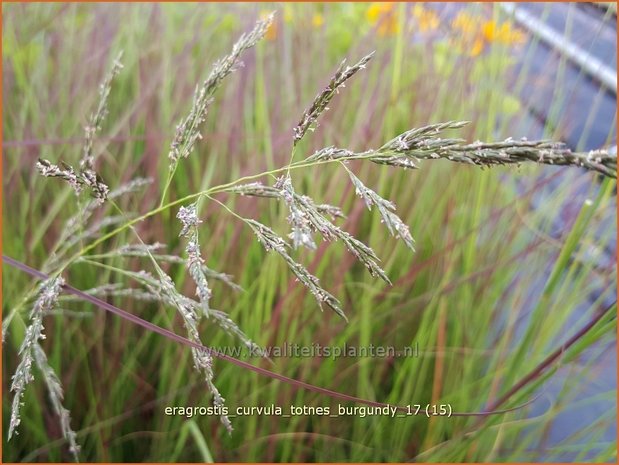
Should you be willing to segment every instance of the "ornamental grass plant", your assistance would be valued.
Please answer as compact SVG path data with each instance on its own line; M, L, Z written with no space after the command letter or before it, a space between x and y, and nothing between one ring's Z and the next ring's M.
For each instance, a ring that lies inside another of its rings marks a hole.
M125 6L133 26L116 30L105 54L116 57L99 76L99 95L87 111L80 144L34 150L22 159L5 154L5 199L5 254L39 269L46 278L33 280L6 268L3 328L5 388L5 460L84 460L317 461L332 460L506 461L531 453L526 445L548 427L574 391L568 388L550 401L538 392L560 367L576 360L583 365L577 376L585 376L588 361L614 341L613 301L616 266L601 267L590 259L592 247L604 248L614 228L606 222L616 189L616 153L606 148L578 152L557 141L495 136L492 123L475 123L480 108L455 109L446 102L429 117L407 109L402 96L416 77L404 74L405 27L395 27L389 48L369 50L360 38L325 76L317 76L311 61L326 52L311 49L305 58L300 37L274 45L287 14L260 14L207 69L183 70L201 56L202 35L176 42L176 54L158 49L115 51L132 33L144 44L149 26L177 31L182 15L167 5L157 5L143 23L137 7ZM395 405L425 404L453 406L454 418L270 418L220 413L237 405L322 405L337 402L323 393L282 384L269 372L358 398ZM93 11L83 5L69 5L69 14L55 6L38 6L32 23L8 27L10 75L4 86L24 90L29 73L37 75L21 111L3 115L6 135L25 138L32 127L57 131L79 121L47 122L35 98L37 87L51 82L19 39L62 14L79 23ZM269 358L269 348L290 341L301 344L421 346L420 358L338 360ZM566 173L545 211L527 211L529 197L552 181L554 174L534 180L518 195L510 175L525 179L543 164ZM551 237L546 215L579 185L589 192L559 239ZM179 335L178 344L102 312L101 301ZM242 346L261 370L247 371L218 359L209 347ZM212 405L219 409L215 418L179 418L161 413L167 405ZM269 46L280 46L292 72L275 72L276 84L295 91L271 95ZM57 104L67 100L72 113L83 104L71 92L71 86L88 87L77 80L66 86L55 82ZM589 452L598 460L612 457L611 447L591 439ZM5 7L5 22L23 15L17 6ZM199 6L194 23L213 21ZM545 412L531 416L532 404L547 403ZM226 15L206 31L225 30ZM595 293L586 313L573 313ZM450 102L451 94L443 89L436 101ZM428 15L413 9L413 15L433 25ZM170 131L152 136L148 128L166 128ZM494 79L501 83L502 69L496 64ZM182 83L167 79L175 68ZM99 4L101 17L115 16ZM189 85L194 99L181 99ZM89 300L69 290L81 288ZM540 281L540 292L529 292Z

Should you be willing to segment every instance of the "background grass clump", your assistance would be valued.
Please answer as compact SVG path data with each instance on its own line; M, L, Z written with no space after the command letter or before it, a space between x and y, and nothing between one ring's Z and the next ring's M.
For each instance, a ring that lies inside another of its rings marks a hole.
M295 173L295 188L349 213L340 226L374 248L393 287L374 278L340 245L299 254L309 271L342 302L349 323L328 312L322 314L279 257L265 252L250 230L224 214L216 202L203 202L200 247L209 267L232 275L245 292L230 292L225 283L213 282L212 308L223 309L258 346L298 345L419 347L419 358L276 358L273 364L252 360L282 374L359 397L397 404L451 403L457 412L483 412L533 372L539 375L517 390L500 408L522 405L542 393L532 405L501 416L440 418L280 417L254 416L233 419L235 431L229 436L216 417L183 418L164 414L165 406L207 406L211 401L188 349L104 313L85 302L61 300L61 311L45 317L46 340L41 343L62 384L84 461L406 461L615 460L616 443L604 434L616 419L615 390L602 387L583 396L585 382L616 347L615 322L607 315L557 359L543 365L551 354L616 299L616 265L597 260L616 236L615 209L616 181L574 168L542 170L538 165L486 169L443 161L426 161L420 170L402 171L355 161L350 164L363 182L394 203L416 241L413 254L402 241L386 240L385 227L358 199L345 171L333 165ZM120 49L124 66L109 96L106 124L93 143L101 176L114 187L137 176L155 180L143 193L122 198L123 210L144 212L156 208L162 192L175 199L248 175L287 165L289 161L293 127L345 55L352 61L376 49L372 65L354 78L321 118L318 129L300 142L296 152L308 154L330 145L357 151L379 146L408 129L448 120L472 121L455 135L471 141L531 136L512 132L523 109L510 86L515 52L527 39L496 7L468 9L452 18L424 4L145 5L3 4L3 253L39 269L48 257L76 203L69 187L36 176L34 165L39 157L77 165L82 155L83 129L97 101L97 86ZM209 109L195 153L179 164L168 188L168 151L178 122L189 112L196 83L202 82L216 60L228 53L235 39L273 9L279 11L264 40L242 58L246 65L225 80ZM4 461L55 461L71 459L43 385L35 381L25 392L20 435L3 444ZM215 382L230 408L246 405L338 406L336 401L215 361ZM11 321L3 350L3 426L9 423L11 398L8 381L16 368L28 314L21 312ZM165 241L167 250L180 255L185 245L172 209L135 226L145 242ZM240 215L285 228L287 211L269 200L228 196L219 198ZM610 406L592 422L583 420L582 433L547 444L556 421L600 400ZM182 331L182 322L169 308L116 297L112 303L163 327ZM84 290L117 279L117 273L79 263L63 276L71 285ZM28 277L4 266L3 315L7 316L32 284ZM235 339L205 324L201 339L214 348L235 345ZM194 291L180 264L165 269L187 296ZM100 254L134 241L129 230L96 248ZM570 381L551 389L566 373ZM548 127L546 137L562 136Z

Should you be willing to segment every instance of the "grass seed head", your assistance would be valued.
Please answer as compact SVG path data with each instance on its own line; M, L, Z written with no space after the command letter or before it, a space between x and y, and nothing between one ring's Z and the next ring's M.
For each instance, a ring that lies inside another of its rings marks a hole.
M206 80L195 90L193 105L187 117L177 125L176 132L171 144L168 156L171 162L172 169L180 159L188 157L192 152L196 142L202 138L200 131L200 125L205 121L208 110L213 100L213 96L223 80L241 66L240 56L244 51L253 47L262 39L273 20L274 14L273 12L262 20L258 21L253 30L241 36L234 45L230 53L216 62Z
M10 440L13 434L17 434L17 429L21 421L20 414L20 408L22 404L22 399L26 388L29 383L33 381L32 366L35 359L35 348L39 343L39 341L45 339L42 320L45 313L53 310L57 303L64 281L60 276L56 278L51 278L41 283L38 289L38 293L30 314L30 322L19 350L20 361L16 370L13 376L10 389L14 394L8 432L8 439Z
M328 104L339 90L345 86L345 82L359 71L365 68L367 64L375 53L373 52L364 57L352 66L345 66L345 60L341 63L336 72L325 89L317 95L311 105L304 113L301 119L297 125L293 130L294 138L294 146L303 138L307 131L314 129L318 118L323 112L328 110Z

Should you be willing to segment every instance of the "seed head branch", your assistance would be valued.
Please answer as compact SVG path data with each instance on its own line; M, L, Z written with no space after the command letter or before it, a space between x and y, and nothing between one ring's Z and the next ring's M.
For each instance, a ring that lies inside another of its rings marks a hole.
M329 147L319 150L307 158L307 162L334 160L344 161L358 159L367 159L372 162L402 168L418 168L421 160L441 159L480 166L490 166L526 163L530 162L558 166L577 166L617 179L617 155L608 150L594 150L587 152L573 152L563 144L544 140L536 141L507 139L500 142L479 142L467 143L462 139L438 137L444 130L461 128L468 123L451 121L410 130L392 139L378 149L357 153L344 149Z
M312 130L318 118L323 112L329 110L327 106L336 93L338 93L339 89L345 87L345 82L359 71L365 68L367 64L375 53L373 52L363 57L359 62L351 66L345 66L345 60L341 63L336 72L325 89L317 95L311 105L304 113L301 119L297 125L293 130L294 136L294 145L296 145L304 136L308 130Z
M50 366L46 355L39 343L34 345L34 357L38 367L42 374L48 390L48 395L54 411L59 418L62 435L67 441L69 445L69 451L73 456L75 461L79 463L79 457L80 447L77 443L76 433L71 427L71 418L69 410L63 407L64 393L59 379L52 367Z
M310 273L304 266L294 260L288 253L288 244L270 228L259 222L251 219L245 219L246 223L250 226L256 235L259 241L267 251L274 251L284 259L291 270L296 276L300 282L308 288L318 303L321 310L323 302L326 305L347 321L347 319L341 307L339 300L320 286L318 278Z
M120 60L122 56L122 51L114 61L110 70L101 84L99 89L100 97L98 105L95 111L91 116L85 130L85 141L78 171L66 164L61 162L59 166L45 159L38 159L36 167L41 175L48 177L57 177L67 182L73 189L78 196L85 187L89 188L98 203L102 203L107 199L109 192L109 187L96 172L94 168L95 157L93 151L94 136L99 131L108 111L107 102L111 89L113 79L118 75L123 66Z
M241 65L240 56L244 51L253 47L265 34L273 20L273 13L263 20L259 21L251 32L242 35L234 45L230 54L217 61L208 77L201 86L196 89L192 109L186 118L177 126L175 136L170 146L169 156L173 167L179 159L189 157L197 140L202 138L199 127L205 120L213 95L220 85L224 78L231 74Z
M22 404L22 399L28 384L34 380L32 369L33 363L35 362L36 348L41 340L45 339L43 323L43 315L53 310L57 303L64 281L61 277L47 279L41 284L39 288L37 297L30 313L30 323L26 330L26 333L19 350L20 361L16 370L13 376L10 390L14 393L8 433L8 439L10 440L13 434L17 434L17 429L21 421L20 414L20 408Z
M180 235L186 237L187 241L185 250L187 254L186 266L196 286L196 292L199 298L204 315L208 318L210 313L210 308L209 303L212 293L204 269L205 262L200 253L198 226L201 222L197 215L197 203L194 203L187 207L181 207L176 217L183 223L183 228Z
M119 74L123 67L121 60L123 52L121 51L114 61L110 70L100 85L99 90L100 97L98 105L95 111L91 116L87 126L84 128L85 134L85 141L82 158L80 161L80 170L94 170L95 157L93 153L93 148L94 136L101 128L101 126L108 112L108 107L107 103L114 78Z

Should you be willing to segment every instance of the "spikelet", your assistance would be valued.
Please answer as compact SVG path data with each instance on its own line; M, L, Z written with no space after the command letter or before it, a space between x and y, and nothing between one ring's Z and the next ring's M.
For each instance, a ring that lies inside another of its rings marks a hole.
M198 232L198 226L201 222L197 215L197 206L195 202L187 207L181 207L177 215L183 226L180 235L187 238L186 250L187 256L186 265L190 275L196 285L196 292L200 300L204 315L208 318L210 310L209 303L212 293L205 274L203 270L204 262L200 254L200 250Z
M121 62L122 52L120 52L113 62L111 69L105 77L99 88L100 99L97 107L94 113L90 117L88 125L84 128L85 134L85 142L82 157L80 161L80 170L86 172L90 172L94 170L95 157L93 153L93 144L95 134L99 131L104 120L108 113L107 101L109 96L114 78L119 74L123 67Z
M180 159L189 157L196 142L202 138L199 127L205 120L213 95L221 83L223 79L232 73L241 66L240 55L246 50L253 47L263 37L273 20L274 14L270 14L264 19L258 22L252 31L241 36L234 45L230 54L217 61L207 79L196 90L193 105L187 117L177 126L175 135L168 154L172 169Z
M191 299L188 299L177 291L171 278L160 269L158 269L159 279L155 279L145 274L140 277L148 282L146 285L150 292L159 297L159 300L175 308L182 318L190 340L198 344L203 345L199 335L198 325L203 309L202 303L197 307L191 304ZM213 395L214 403L215 407L223 407L225 400L221 395L213 381L214 375L212 365L212 355L208 350L192 348L192 354L195 368L204 375L204 378L208 388ZM230 434L233 429L231 423L227 415L222 413L220 417L221 422Z
M14 394L8 432L8 441L15 434L21 421L20 414L20 408L22 404L22 399L27 385L35 379L32 370L32 364L36 363L43 375L54 411L59 416L62 434L69 443L71 453L78 459L79 448L77 444L75 432L71 429L69 412L62 406L63 394L58 378L49 364L39 342L45 338L42 320L44 315L52 311L57 303L64 281L61 277L47 279L41 284L30 314L30 323L26 330L26 334L19 350L20 362L12 378L11 390Z
M62 387L58 378L53 368L49 365L47 357L38 342L34 347L34 357L38 367L41 371L47 387L50 401L55 413L59 417L61 430L63 436L67 441L69 445L69 451L73 456L75 461L79 463L79 455L80 447L77 443L76 435L75 431L71 428L71 418L70 413L63 405L64 395Z
M367 64L375 53L373 52L364 57L352 66L345 66L346 60L343 60L336 72L325 89L317 95L311 105L304 113L300 121L293 130L294 138L294 145L296 145L304 136L308 130L314 130L318 118L324 111L328 110L328 105L331 100L338 91L345 86L345 82L359 71L365 68Z
M382 221L387 227L391 235L401 239L410 249L414 251L414 240L411 235L408 227L395 213L395 205L391 202L383 198L374 191L365 186L358 177L355 176L353 172L347 169L347 171L358 195L363 199L369 210L372 206L376 206L382 219Z
M108 186L94 170L95 157L93 153L93 143L96 132L100 130L102 122L107 114L107 100L110 92L113 79L119 73L123 66L120 62L121 52L113 63L111 69L100 86L100 98L97 108L90 118L89 123L85 129L85 141L78 171L64 163L59 166L45 159L39 159L35 165L40 174L46 177L56 177L67 182L78 196L84 188L88 188L98 203L103 203L107 198L110 190Z
M347 320L340 303L334 296L320 286L318 278L311 274L305 267L294 260L289 254L287 250L288 244L270 228L254 220L246 219L247 224L251 227L260 242L267 251L273 251L279 254L286 262L288 266L302 284L308 288L318 303L320 308L325 304L340 316Z
M291 226L292 230L289 236L292 241L295 248L302 246L312 250L316 249L316 245L313 239L312 234L311 224L305 212L300 208L295 200L295 193L292 185L290 176L286 175L278 179L274 187L280 191L280 195L286 204L289 210L288 220Z

